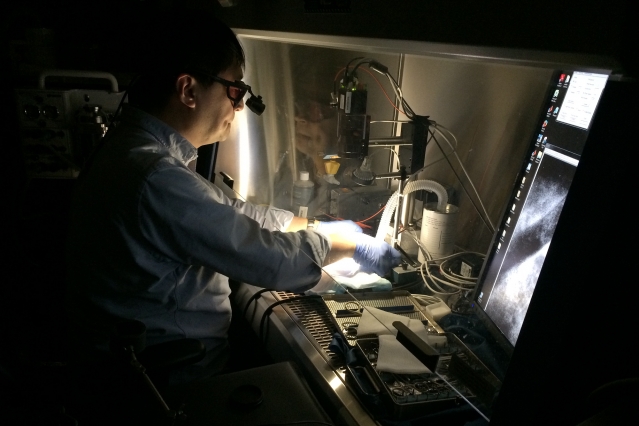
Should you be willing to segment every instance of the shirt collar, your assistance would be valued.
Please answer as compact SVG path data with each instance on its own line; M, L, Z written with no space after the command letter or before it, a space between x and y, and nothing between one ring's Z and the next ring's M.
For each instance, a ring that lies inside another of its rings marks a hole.
M122 114L122 119L125 123L139 126L150 133L161 143L166 146L172 156L181 161L186 165L197 158L197 149L185 138L174 129L158 118L138 108L128 105L123 105Z

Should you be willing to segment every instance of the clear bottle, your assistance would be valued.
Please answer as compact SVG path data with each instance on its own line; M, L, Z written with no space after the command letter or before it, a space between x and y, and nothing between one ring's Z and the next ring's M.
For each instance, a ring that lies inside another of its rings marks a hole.
M309 172L301 170L299 180L294 181L293 188L293 212L296 216L303 217L307 217L308 211L308 206L314 195L314 182L309 180Z

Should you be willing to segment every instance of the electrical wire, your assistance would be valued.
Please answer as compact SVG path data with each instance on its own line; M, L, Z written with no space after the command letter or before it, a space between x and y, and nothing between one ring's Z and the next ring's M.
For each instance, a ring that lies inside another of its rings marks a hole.
M266 319L271 312L273 308L288 301L299 300L311 297L321 298L321 295L304 294L299 296L279 301L274 303L265 310L260 321L259 336L263 341L265 338L265 329ZM331 279L335 285L339 287L343 290L345 295L349 295L353 298L353 302L357 303L357 297L352 294L349 288L339 283L330 273L326 272L323 266L315 261L311 256L303 251L300 251L314 263L325 273L327 277ZM388 324L386 324L381 320L375 317L375 313L370 313L390 332L392 332ZM246 199L239 193L235 190L231 188L231 189L242 201L246 202ZM370 218L364 220L369 220L383 211L382 207L375 215ZM283 230L276 226L276 231L285 232ZM339 218L334 218L338 220L343 220ZM369 225L361 224L367 227ZM332 216L326 215L328 217Z
M400 167L400 157L396 150L392 148L388 147L372 147L375 148L381 148L372 153L373 154L368 155L369 159L380 152L383 152L384 150L388 150L392 152L395 156L397 161L397 169L401 168Z
M262 288L253 294L246 303L245 307L243 311L243 318L246 318L247 313L250 306L252 302L258 300L256 299L260 298L263 293L270 291L270 289L268 289Z
M405 100L400 86L394 78L390 73L386 72L385 74L389 81L390 81L393 88L399 100L401 105L404 109L405 113L409 118L413 119L416 115L412 109L409 105Z
M128 96L129 90L142 76L138 73L131 81L127 88L124 92L116 110L110 120L107 127L107 133L103 136L90 153L82 166L80 173L82 174L86 174L88 169L90 168L93 163L94 159L97 154L103 147L106 143L109 133L113 128L117 127L115 124L125 101Z
M467 289L475 283L468 282L464 277L457 276L444 267L440 272L442 278L434 276L429 269L435 262L443 262L442 258L435 261L422 244L420 248L425 254L425 258L429 259L420 266L420 273L427 287L436 294L447 295L453 294ZM391 87L398 101L398 105L394 104L379 81L373 73L365 69L377 83L391 105L401 113L406 115L413 121L419 120L429 125L437 125L426 117L417 116L406 100L400 86L389 72L383 73L391 83ZM344 83L348 84L347 78L355 78L355 74L361 65L371 62L371 59L359 57L351 60L344 69L340 70L335 77L335 82L343 72ZM296 300L307 296L300 297L277 302L268 308L264 313L260 322L260 336L264 339L264 330L266 319L274 307L289 300ZM445 139L456 158L460 161L456 151L458 143L454 135L446 128L438 126L452 136L454 144L436 127L436 131ZM435 136L434 132L429 129L429 138L427 142L435 140L445 159L461 183L461 179L452 166L447 154ZM370 220L382 212L383 208L374 215L357 223L366 226L364 222ZM486 222L474 202L473 198L469 196L481 218ZM355 60L360 60L350 70L351 65ZM435 162L423 167L420 171L435 163ZM468 196L468 190L461 184L464 189ZM467 179L469 174L463 169ZM411 175L411 179L416 177L416 173ZM248 303L244 312L248 311ZM489 228L493 225L486 223ZM482 207L485 213L483 202Z
M115 123L118 116L129 93L130 88L134 86L141 78L141 74L136 74L133 78L125 90L119 103L117 108L108 124L108 129L111 129Z
M400 86L391 74L387 72L383 73L388 79L399 103L399 107L392 102L381 84L373 74L369 72L380 87L391 104L395 109L409 117L413 121L425 121L429 128L428 132L430 136L427 143L434 140L443 155L443 159L447 162L480 218L491 232L495 230L482 200L467 171L457 153L458 141L454 134L448 129L425 117L417 116L404 97ZM450 256L449 258L433 259L428 251L419 240L413 237L416 241L426 260L420 267L420 273L425 284L433 293L444 295L455 294L468 289L476 284L476 280L470 279L451 272L448 266L449 261L462 253ZM449 159L449 154L453 154L459 163L466 178L469 182L481 208L479 208ZM451 149L451 153L446 153L436 137L430 126L443 138ZM430 265L439 263L439 272L442 278L433 275L430 270ZM353 76L358 67L365 63L371 63L370 59L363 58L354 66L351 76ZM419 171L412 174L411 179L416 178L417 174L436 162L423 166ZM449 139L440 129L444 130L454 139L454 145ZM348 68L353 61L361 58L355 58L347 65L345 75L348 75ZM453 290L448 292L443 286Z
M382 213L386 206L387 205L384 205L375 213L371 216L356 223L364 223L370 220L371 220L377 216L381 213Z
M426 306L431 305L436 303L445 302L439 297L431 295L419 294L413 294L412 297L417 300L421 305Z
M436 122L426 119L428 124L432 125L439 134L443 137L450 147L461 167L475 194L483 212L482 214L462 182L460 177L455 170L446 153L435 137L433 132L429 130L431 137L429 140L434 140L441 151L464 191L467 195L480 218L491 232L495 233L495 228L489 216L482 200L478 192L462 162L458 155L456 150L458 143L457 139L451 131L445 127L437 124ZM390 73L384 73L391 83L396 95L400 99L400 103L408 117L414 120L416 119L416 115L403 96L400 86ZM439 128L441 128L448 132L454 139L455 145L453 146L448 139Z
M487 225L491 231L491 232L495 233L495 228L491 220L479 194L468 173L457 153L455 148L452 145L448 139L440 129L439 131L439 126L445 130L454 137L453 133L444 127L434 123L433 127L444 139L451 148L453 153L472 188L482 209L485 216L485 223L487 220ZM470 196L464 187L464 189L469 197L470 199ZM463 185L460 180L460 184L463 188ZM455 141L457 145L457 141L455 137ZM449 163L452 169L452 164ZM442 148L439 149L443 152Z
M456 150L458 143L457 139L453 133L445 127L440 125L434 121L426 119L429 129L430 139L435 141L454 174L459 182L461 187L469 198L480 218L491 232L495 233L495 228L489 216L481 198L467 171L458 155ZM435 137L434 133L430 129L431 125L444 139L452 150L451 153L454 154L461 167L475 194L483 212L483 216L479 210L462 181L449 159L448 156ZM394 78L388 72L386 74L394 89L396 95L400 100L402 106L406 112L404 113L411 119L416 120L416 115L412 109L405 100L398 84ZM441 128L448 132L453 138L455 142L454 146L439 128ZM424 169L423 167L420 172Z
M396 290L408 289L414 287L423 283L423 279L418 279L411 282L405 284L399 285L393 285L391 289Z
M373 73L368 70L364 68L363 70L369 74L378 85L380 88L382 92L390 104L390 105L400 113L406 115L404 111L400 110L398 106L393 103L393 102L384 88L381 83ZM340 73L342 73L343 69L336 74L334 82L334 84L339 77ZM401 122L399 121L388 121L391 122ZM379 122L381 121L376 121Z
M435 294L444 295L456 294L462 291L472 290L477 282L477 278L471 278L455 276L449 272L450 269L449 264L452 260L471 253L483 257L483 254L474 252L461 252L435 259L415 234L413 230L409 229L407 233L416 243L424 256L425 260L419 267L419 271L426 287ZM430 267L436 265L438 266L443 278L440 278L432 274ZM446 290L443 286L455 289L451 292Z
M371 220L377 216L384 211L386 205L384 205L375 213L369 217L358 221L354 222L360 226L362 226L368 228L373 228L365 223L370 220ZM330 215L326 213L322 214L329 218L337 220L344 220L343 218L335 217Z
M346 219L339 217L333 216L325 212L324 212L319 216L324 216L330 219L332 219L338 221L346 220ZM355 221L355 223L361 227L370 228L372 227L366 224L362 221Z
M304 299L311 299L322 298L318 295L304 295L304 294L285 299L279 300L273 303L266 308L263 313L260 321L259 332L260 339L265 342L265 328L266 320L270 315L275 307L286 303Z
M366 59L363 57L355 57L348 62L344 69L344 77L343 75L344 80L346 80L348 76L348 69L349 67L354 61L362 59ZM354 73L354 70L353 71Z
M371 58L362 58L354 67L351 73L351 75L354 75L356 71L361 65L369 63L368 64L375 61Z
M481 212L473 198L464 184L461 178L455 169L449 158L445 153L441 145L435 136L433 132L429 129L429 133L431 133L433 139L437 145L444 156L444 158L449 165L451 170L456 177L461 187L470 200L473 206L480 218L491 232L494 233L495 229L492 223L488 217L484 217ZM474 186L467 174L466 176L471 183L473 190ZM480 203L485 213L487 211L483 207L483 203ZM478 197L478 195L475 188L475 192ZM465 168L462 169L465 171ZM453 146L449 144L451 147Z

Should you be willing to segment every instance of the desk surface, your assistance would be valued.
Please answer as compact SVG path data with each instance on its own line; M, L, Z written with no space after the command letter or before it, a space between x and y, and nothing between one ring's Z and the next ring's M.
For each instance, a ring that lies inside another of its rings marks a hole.
M242 308L246 319L263 342L270 356L276 361L294 361L300 366L312 387L319 390L330 402L342 422L348 425L375 426L379 425L352 391L346 386L344 367L341 360L327 349L333 335L337 330L321 300L312 298L297 298L294 294L283 292L266 292L259 294L260 288L240 283L233 296L235 303Z

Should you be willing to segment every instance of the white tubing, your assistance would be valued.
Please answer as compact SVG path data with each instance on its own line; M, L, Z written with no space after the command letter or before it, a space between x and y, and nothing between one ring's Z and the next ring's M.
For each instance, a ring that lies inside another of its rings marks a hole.
M434 193L437 195L438 203L438 211L444 212L448 202L448 196L445 188L440 184L431 180L417 180L408 183L401 194L406 195L419 190L426 190ZM399 197L399 193L395 192L390 198L382 215L376 236L377 239L384 239L388 231L388 227L390 224L390 220L397 207Z
M448 201L448 197L446 189L440 184L434 181L430 180L417 180L408 183L404 189L403 195L407 195L413 192L420 190L426 190L435 193L437 196L438 202L438 206L437 208L439 212L445 212Z
M397 190L389 199L383 212L377 232L376 239L384 240L388 232L388 227L390 223L390 220L397 206L399 195Z

